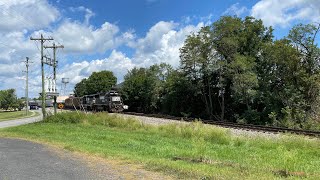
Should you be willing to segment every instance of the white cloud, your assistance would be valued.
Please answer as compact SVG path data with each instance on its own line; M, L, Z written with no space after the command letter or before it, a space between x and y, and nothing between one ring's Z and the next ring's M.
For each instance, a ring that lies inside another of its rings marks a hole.
M34 29L47 27L49 24L57 20L60 14L58 10L52 6L45 0L1 0L0 5L0 31L4 31L19 30L25 29L34 30Z
M80 82L83 78L87 78L94 72L102 71L103 70L107 70L112 71L117 78L118 78L118 82L124 81L123 80L123 78L125 74L135 66L132 62L132 60L126 56L126 55L121 52L114 50L113 50L109 57L103 59L91 60L86 60L81 62L68 64L63 67L59 72L63 72L57 76L58 80L64 77L66 77L70 78L70 82L69 87L73 87L76 83Z
M245 13L249 11L248 10L245 6L240 6L239 3L236 3L232 5L222 14L225 15L235 15L239 17Z
M94 16L95 14L96 13L92 12L93 11L89 9L82 6L78 6L80 7L70 7L69 9L73 12L79 11L81 12L85 12L85 16L84 23L85 25L89 25L89 22L90 18Z
M75 62L63 62L64 66L58 68L58 87L60 87L60 81L62 77L70 77L69 91L82 79L89 76L94 71L108 70L113 71L119 82L123 81L124 75L135 66L140 67L147 67L156 63L166 62L176 67L179 65L179 50L182 46L186 37L190 32L199 30L206 23L200 23L196 26L176 23L171 21L160 21L150 28L144 37L137 38L133 29L123 31L115 24L108 22L103 23L100 27L95 27L89 24L90 18L95 14L91 10L84 7L79 7L69 10L85 12L84 17L84 22L65 18L59 19L60 13L45 0L15 0L11 1L1 1L5 7L0 6L0 9L8 9L2 13L5 17L0 17L0 82L0 89L16 88L19 96L24 96L25 78L25 73L21 72L25 70L25 66L22 62L27 55L34 63L30 65L29 84L30 97L36 97L41 90L40 46L39 42L31 41L29 37L39 37L41 33L46 37L50 36L54 38L56 42L64 45L64 54L75 54L79 55L79 61ZM94 60L89 59L83 60L80 55L87 54L103 53L108 50L112 50L112 52L108 57ZM126 44L133 49L134 53L129 57L124 53L115 49ZM52 76L52 69L46 66L45 69L47 73L45 76ZM16 15L25 10L29 10L30 16L24 15ZM1 20L6 19L14 18L7 28L8 23ZM48 28L51 23L55 23L54 27ZM52 42L46 42L47 46Z
M4 13L4 16L0 17L0 89L16 88L18 96L24 96L24 90L21 88L25 86L24 76L26 75L21 71L25 70L25 66L22 62L27 55L34 63L30 65L29 83L31 96L37 96L41 89L40 52L40 46L39 42L31 41L29 37L39 37L41 33L46 37L51 36L59 43L65 45L64 54L72 53L85 54L93 54L99 52L104 52L107 50L112 50L123 44L128 44L135 39L134 30L129 30L125 32L120 32L119 27L113 24L106 22L97 28L91 25L87 24L94 13L90 10L84 7L79 7L75 10L85 12L85 22L82 23L76 20L66 19L61 21L57 19L60 13L53 7L48 4L45 0L15 0L11 1L0 1L0 9L6 9L0 13ZM85 63L78 65L73 63L71 68L66 68L57 71L61 72L66 71L67 73L71 69L84 69L79 75L75 75L72 71L68 74L63 74L73 78L73 82L79 81L88 74L95 70L109 69L110 61L113 65L111 71L121 61L117 68L121 71L114 71L118 77L123 77L130 65L125 63L129 61L125 55L117 51L113 51L109 58L100 61L103 65L99 66L99 60L87 61L87 67ZM30 10L28 16L22 17L19 13ZM54 22L56 28L47 28L50 22ZM52 76L52 69L45 75ZM50 68L46 66L45 69L47 73ZM37 29L30 34L29 30L33 30ZM7 22L9 18L13 22ZM52 42L46 42L47 46ZM86 75L81 73L87 71ZM46 19L46 23L42 23Z
M258 19L262 19L265 25L270 26L275 26L286 27L293 23L291 22L297 21L318 22L320 18L320 0L261 0L253 6L251 11L251 15Z
M176 27L179 25L173 22L168 22L160 21L152 27L150 29L147 33L145 38L139 39L135 44L133 47L138 49L139 52L144 53L151 53L160 48L161 46L161 42L160 42L163 36L164 35L168 33Z
M64 45L65 47L65 52L78 53L90 53L103 52L109 49L113 49L117 47L122 44L126 43L131 40L135 36L130 32L126 32L119 36L119 27L115 25L108 22L103 23L100 28L95 29L93 26L89 26L75 22L71 22L66 20L55 30L52 33L56 41Z
M136 48L136 52L132 59L134 63L138 65L138 66L142 66L147 67L153 64L164 62L170 64L176 68L179 64L179 50L183 45L186 38L191 32L195 32L199 30L205 24L200 22L197 26L189 25L178 28L178 24L173 22L165 22L161 21L151 27L149 31L146 35L146 37L137 40Z
M12 31L13 32L7 33L0 33L0 66L4 66L6 64L14 64L20 62L25 59L26 56L33 58L37 57L38 53L38 50L37 50L35 45L30 41L28 37L24 37L27 35L25 33Z
M125 74L134 67L147 67L154 64L164 62L170 64L176 68L179 64L179 49L182 47L187 35L194 31L198 31L205 23L200 23L196 26L190 25L178 28L178 24L173 22L165 22L161 21L150 28L145 37L138 39L130 45L136 50L132 58L128 57L123 53L114 49L108 58L89 61L89 60L76 63L68 64L62 68L59 78L66 77L70 77L70 87L72 87L84 78L86 78L92 74L92 72L104 70L109 70L113 72L118 79L118 83L122 81ZM124 33L123 36L129 36L128 39L133 39L132 34L128 34Z

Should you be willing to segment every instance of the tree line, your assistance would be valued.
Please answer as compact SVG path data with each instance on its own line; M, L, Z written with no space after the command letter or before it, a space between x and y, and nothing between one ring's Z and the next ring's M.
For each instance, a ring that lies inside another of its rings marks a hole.
M15 110L17 109L21 110L23 108L24 104L21 99L17 99L15 92L15 89L8 89L6 90L0 90L0 109L2 109L6 110L11 109Z
M190 34L186 39L183 46L180 50L180 66L176 69L165 63L154 65L148 68L134 68L125 75L121 90L125 103L129 106L130 110L149 113L164 113L179 116L187 116L218 120L287 127L309 129L320 128L319 115L320 99L320 50L316 43L317 35L320 25L308 24L299 24L293 27L287 36L278 40L274 40L273 28L264 26L262 21L251 17L242 18L227 16L223 16L211 25L203 27L197 32Z

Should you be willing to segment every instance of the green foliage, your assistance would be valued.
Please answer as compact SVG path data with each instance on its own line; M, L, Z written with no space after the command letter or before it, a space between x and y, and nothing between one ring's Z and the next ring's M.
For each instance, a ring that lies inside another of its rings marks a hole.
M43 121L43 122L48 123L58 123L69 124L69 123L73 124L77 124L81 122L82 122L81 117L82 116L83 118L84 114L82 112L80 117L79 113L73 112L71 113L59 113L55 115L51 115L47 117Z
M80 82L75 85L75 87L74 92L76 96L80 97L84 95L93 94L101 92L106 92L110 90L116 84L117 80L117 79L113 74L113 72L104 70L104 71L97 72L93 72L89 77L88 79L84 79Z
M0 90L0 108L3 109L7 110L11 108L12 109L17 109L19 108L21 103L20 102L17 98L14 89L9 89L7 90Z
M76 96L80 97L86 95L88 95L89 94L87 88L87 79L85 78L83 79L78 83L75 85L74 92Z
M154 65L149 68L134 68L125 76L125 80L121 89L124 101L132 110L140 112L152 112L159 111L161 106L159 105L162 103L164 94L165 92L164 85L172 71L172 66L163 63L159 65Z
M135 68L126 75L124 83L123 92L125 99L131 110L143 112L158 112L181 116L186 116L260 124L271 124L285 127L302 128L316 128L309 124L318 124L320 120L320 49L315 41L320 27L310 24L304 25L300 24L292 28L287 38L273 41L273 27L265 27L262 21L251 17L242 18L227 16L223 16L211 25L201 28L198 32L194 32L188 36L180 50L180 67L174 70L163 65L156 65L149 68ZM165 74L162 72L170 72Z
M224 120L226 110L235 114L241 114L255 108L257 99L258 79L256 63L258 56L256 55L262 51L263 44L272 42L272 28L265 28L261 20L256 20L252 17L248 17L243 20L236 17L225 16L215 22L210 26L202 28L198 33L189 35L180 51L181 65L181 69L184 73L184 75L192 85L197 87L196 92L202 96L203 109L206 109L206 117L211 119L220 115L220 120ZM231 120L235 120L231 113L226 117Z
M162 112L173 115L178 116L190 117L191 116L197 116L204 113L203 104L199 99L201 99L201 95L197 92L198 87L193 85L188 79L187 77L184 77L182 72L177 71L173 71L168 77L165 83L165 93L163 97L162 106Z

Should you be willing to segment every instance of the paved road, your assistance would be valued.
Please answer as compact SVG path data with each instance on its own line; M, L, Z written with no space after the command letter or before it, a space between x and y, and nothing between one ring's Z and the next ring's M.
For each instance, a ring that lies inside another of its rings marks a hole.
M41 115L37 116L28 118L13 120L3 121L0 122L0 128L12 127L15 126L31 123L39 121L43 120L42 119L42 115L40 111L39 110L40 114Z
M171 177L141 169L141 167L133 164L128 164L121 161L119 162L115 160L107 160L102 158L86 156L82 154L77 154L66 150L58 149L32 142L18 139L0 138L0 180L98 180L102 179L105 180L142 179L165 180L173 179Z
M61 150L58 153L40 144L35 143L23 140L15 139L0 138L0 179L3 180L41 179L41 180L62 179L101 179L101 177L95 175L95 173L90 171L86 164L74 158L70 152Z

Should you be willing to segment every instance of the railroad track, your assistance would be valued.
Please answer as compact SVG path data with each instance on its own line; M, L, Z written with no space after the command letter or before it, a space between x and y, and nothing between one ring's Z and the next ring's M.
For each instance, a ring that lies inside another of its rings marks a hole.
M320 137L320 131L303 130L287 128L278 127L264 126L260 125L244 124L228 122L223 121L205 120L201 120L202 122L206 124L217 125L223 127L238 129L250 130L263 132L276 133L290 133L294 134L310 136L315 137ZM190 122L194 121L194 118L189 118L177 117L168 115L158 114L148 114L132 112L123 112L123 114L151 117L159 118L163 118L172 120L185 121Z

